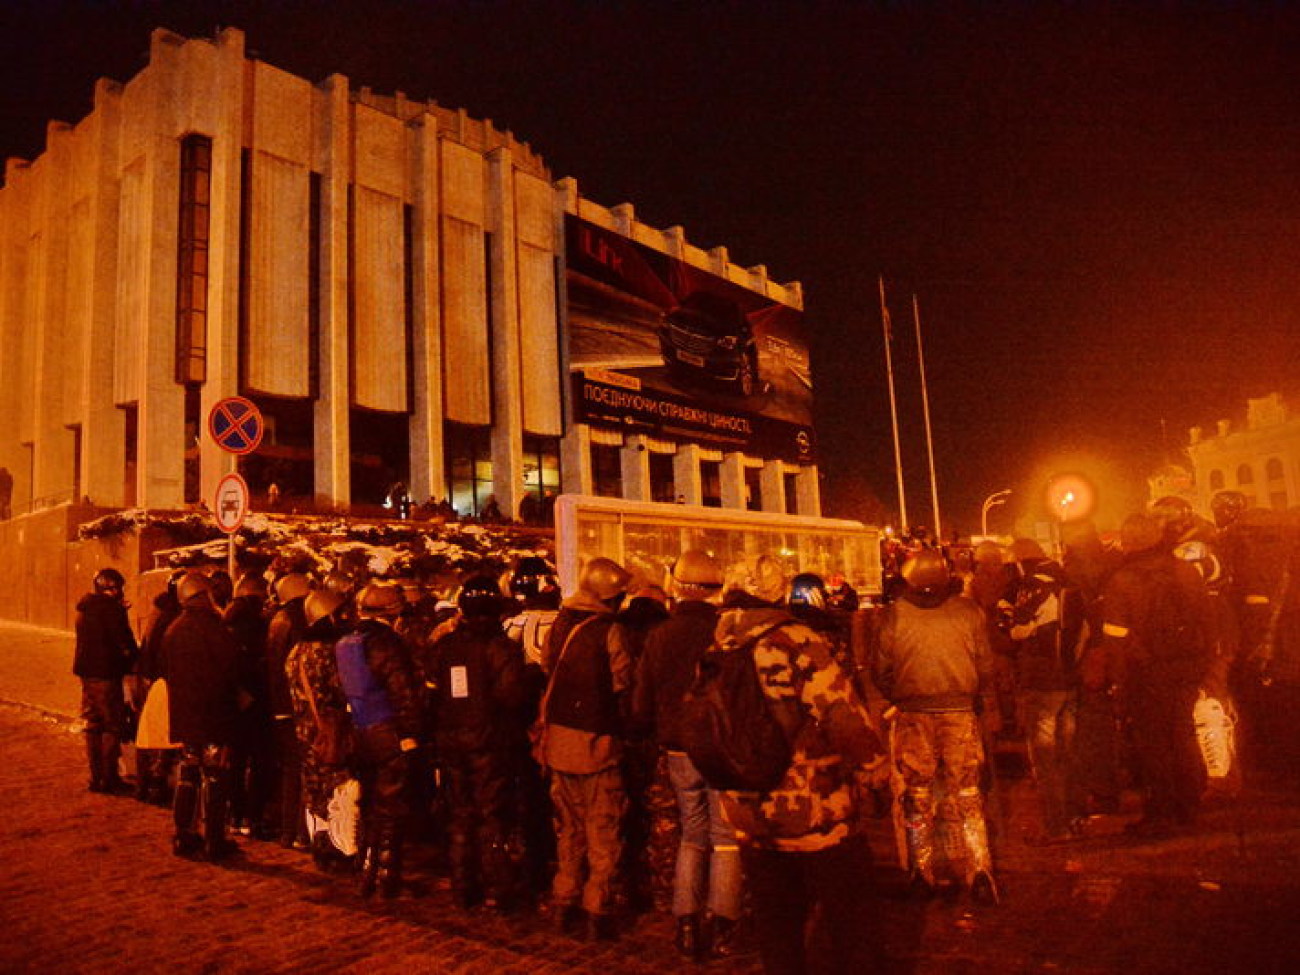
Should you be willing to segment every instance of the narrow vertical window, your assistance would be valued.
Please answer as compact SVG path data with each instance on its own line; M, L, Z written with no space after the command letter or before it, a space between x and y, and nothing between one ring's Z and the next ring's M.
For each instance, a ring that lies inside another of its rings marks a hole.
M183 384L202 383L206 378L206 332L208 297L212 140L205 136L191 134L181 140L180 191L178 233L176 343L176 381Z

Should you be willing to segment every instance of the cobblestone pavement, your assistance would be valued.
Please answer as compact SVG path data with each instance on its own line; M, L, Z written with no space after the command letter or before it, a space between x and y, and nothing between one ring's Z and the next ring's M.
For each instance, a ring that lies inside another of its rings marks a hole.
M641 916L617 942L593 944L557 936L534 918L458 912L418 849L409 872L427 890L390 902L361 900L342 879L323 876L299 853L244 839L242 852L227 867L191 862L170 855L168 811L86 791L80 738L68 712L77 688L67 669L67 635L0 624L0 833L0 972L328 972L591 973L630 975L688 969L671 949L671 919L659 912ZM1011 781L992 818L1003 903L996 907L974 907L960 900L920 904L903 899L887 826L882 822L871 838L880 863L874 895L887 922L887 949L901 971L928 973L1076 972L1081 973L1292 973L1300 969L1300 797L1250 789L1239 802L1210 805L1196 833L1153 844L1123 840L1119 816L1094 821L1095 836L1063 846L1029 846L1033 787L1022 778ZM760 970L754 954L701 967L701 971L752 973Z

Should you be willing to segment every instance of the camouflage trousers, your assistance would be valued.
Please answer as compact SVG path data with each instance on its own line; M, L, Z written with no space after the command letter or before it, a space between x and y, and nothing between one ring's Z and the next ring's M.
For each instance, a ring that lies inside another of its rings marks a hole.
M606 914L612 912L613 888L623 847L621 828L627 805L621 772L616 765L592 774L571 774L552 770L551 793L556 823L557 867L552 887L552 900L557 907L567 907L579 903L590 914Z

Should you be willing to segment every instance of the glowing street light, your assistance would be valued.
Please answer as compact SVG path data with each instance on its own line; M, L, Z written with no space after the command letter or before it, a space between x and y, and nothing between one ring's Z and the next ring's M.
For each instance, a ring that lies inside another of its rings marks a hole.
M993 507L1005 503L1007 499L1013 492L1009 489L1005 489L992 494L985 499L982 505L981 516L981 532L983 536L988 536L988 530L987 519L989 510Z

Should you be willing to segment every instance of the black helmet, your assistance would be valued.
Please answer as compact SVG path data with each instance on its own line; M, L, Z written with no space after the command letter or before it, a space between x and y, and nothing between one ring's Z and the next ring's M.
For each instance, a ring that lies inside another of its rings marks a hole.
M211 601L212 583L208 576L197 570L192 569L187 571L177 584L177 597L182 605L188 604L201 598Z
M468 618L494 618L500 616L501 604L501 591L494 577L486 575L477 575L468 579L462 586L457 599L457 605L461 613Z
M803 572L795 575L791 581L788 603L792 608L803 607L821 610L827 608L828 602L828 594L824 583L821 577L815 573Z
M309 626L313 626L322 619L335 615L346 603L345 597L336 591L329 589L320 589L312 591L305 597L303 607L306 620Z
M940 551L929 548L924 548L908 555L901 569L902 577L910 589L916 592L935 594L944 592L950 584L951 577L949 564Z
M529 556L520 560L510 576L508 583L510 595L519 600L535 599L545 593L558 591L559 587L554 568L544 559L537 556Z
M1217 528L1224 528L1236 522L1246 512L1248 505L1247 497L1241 492L1234 490L1224 490L1216 493L1211 500L1211 511Z
M124 591L125 583L125 577L117 570L111 567L101 569L93 579L93 586L96 593L116 595L120 597Z

